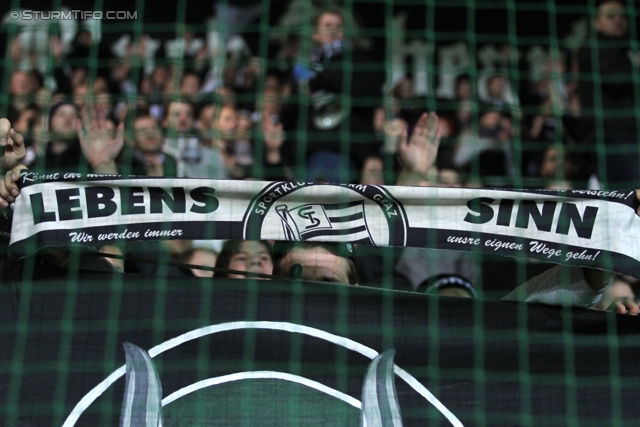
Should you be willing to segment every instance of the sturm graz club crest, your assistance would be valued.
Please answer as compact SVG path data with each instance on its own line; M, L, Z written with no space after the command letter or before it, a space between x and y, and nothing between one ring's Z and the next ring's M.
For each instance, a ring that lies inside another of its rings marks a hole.
M279 240L306 241L338 241L380 246L405 246L408 226L404 207L384 188L379 186L355 184L326 184L279 182L269 185L252 200L243 220L244 239L262 239L266 236L277 236ZM314 203L308 203L312 198Z

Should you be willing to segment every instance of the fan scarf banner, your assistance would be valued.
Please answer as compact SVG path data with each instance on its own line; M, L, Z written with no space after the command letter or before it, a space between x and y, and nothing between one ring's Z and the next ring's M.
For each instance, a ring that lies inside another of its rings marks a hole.
M188 179L130 178L114 176L67 174L39 175L26 172L20 179L21 193L15 205L12 227L10 252L18 258L27 255L36 248L77 244L96 247L142 240L175 239L246 239L345 242L379 246L406 246L481 252L499 255L536 259L566 265L600 268L640 277L640 218L635 214L638 204L634 190L623 191L474 189L428 187L399 187L352 184L343 185L283 182L233 181Z

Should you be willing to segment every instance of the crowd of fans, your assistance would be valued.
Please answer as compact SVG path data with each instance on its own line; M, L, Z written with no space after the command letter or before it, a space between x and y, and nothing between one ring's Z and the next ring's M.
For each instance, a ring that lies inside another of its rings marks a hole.
M427 100L415 95L413 80L408 76L384 93L384 69L345 36L344 18L338 10L325 10L314 19L309 58L301 58L301 39L293 37L284 42L275 58L258 58L237 46L238 36L229 34L223 65L212 57L211 50L188 29L153 58L147 54L153 41L147 34L134 40L126 36L113 46L95 43L89 30L80 30L68 46L53 34L50 39L50 73L44 78L26 40L16 37L9 48L14 64L23 64L11 73L7 116L13 129L23 136L27 154L21 162L32 170L87 172L191 178L289 180L340 183L463 186L512 186L516 177L532 178L537 187L568 188L575 185L635 187L640 174L633 77L638 67L630 58L626 5L616 0L601 2L594 24L596 44L583 48L574 60L549 59L544 75L536 81L513 84L505 74L459 75L455 81L455 100L435 101L438 115L425 115ZM219 267L270 274L274 266L270 245L253 242L191 242L172 241L165 246L173 260L188 264ZM395 272L409 289L434 288L434 283L463 283L473 297L478 265L462 255L439 257L421 250L409 249L398 256ZM158 249L144 244L132 252L156 256ZM211 271L193 269L191 275L212 275ZM147 272L146 267L136 267L136 272Z

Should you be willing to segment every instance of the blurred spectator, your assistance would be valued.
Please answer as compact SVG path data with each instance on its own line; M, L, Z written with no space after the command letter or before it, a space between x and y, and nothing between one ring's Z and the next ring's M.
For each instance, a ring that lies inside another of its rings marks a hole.
M39 89L35 95L35 104L42 109L48 108L56 102L59 102L59 98L54 101L54 97L51 92L47 89L43 87Z
M178 261L185 264L206 267L215 267L218 255L216 251L210 248L202 247L193 247L188 250L179 257ZM198 268L189 268L192 274L197 277L207 277L209 278L214 276L214 272L210 270L206 270Z
M599 178L606 181L607 188L633 188L640 178L640 159L635 109L639 101L635 99L637 86L632 75L639 73L637 64L632 64L629 54L631 42L628 36L628 20L624 2L613 0L600 2L594 24L596 34L591 48L587 46L579 50L579 64L580 80L578 89L582 110L582 127L584 131L583 139L591 144L603 143L606 148L606 159L598 159L598 173L605 172Z
M256 139L254 143L254 161L262 164L265 169L266 179L271 180L289 180L293 178L290 173L290 167L295 164L295 148L293 141L287 141L283 130L284 126L282 122L282 87L276 78L271 83L258 98L256 105L256 110L252 117L256 125ZM262 153L262 160L257 157ZM242 115L241 117L239 124L242 124ZM259 143L265 143L261 148Z
M566 174L564 167L565 163L564 158L564 149L551 145L546 150L539 168L539 176L549 179L562 179Z
M129 59L116 59L118 58L110 60L109 89L109 93L115 96L123 96L136 94L138 90L136 85L133 80L131 75L132 69L131 64Z
M230 58L228 59L222 72L222 84L215 90L225 98L224 103L227 104L233 103L239 109L253 110L258 81L262 73L263 68L261 59L254 57L249 58Z
M591 173L590 166L585 162L580 152L576 153L560 145L549 145L544 153L539 166L538 176L553 181L560 181L564 180L575 181L587 181Z
M180 89L180 93L181 97L190 102L196 102L198 95L200 91L200 77L196 73L192 72L185 72L182 76L181 80Z
M505 78L501 75L492 75L485 80L485 95L482 100L487 103L494 107L501 109L505 106L506 87L506 83Z
M455 98L457 102L472 101L472 91L470 79L467 74L461 74L456 77L455 84Z
M93 90L95 94L103 94L108 93L108 82L106 78L105 77L97 76L93 84Z
M490 110L480 116L477 129L469 128L459 136L457 145L453 160L455 167L464 168L472 174L477 175L481 178L487 176L513 176L513 154L511 144L511 120L496 110Z
M346 243L329 243L305 241L306 242L276 242L274 246L274 260L273 272L274 276L297 278L307 280L356 285L358 279L354 260L355 254L353 245Z
M166 101L169 100L174 100L179 95L180 91L180 74L181 70L176 67L171 67L170 76L164 87L163 99Z
M175 157L178 161L178 176L195 178L225 179L227 175L220 150L216 147L208 147L201 142L194 125L194 106L190 103L182 101L175 101L170 103L166 109L165 117L162 123L166 135L164 149L168 153Z
M178 172L177 161L172 155L163 151L163 146L164 142L163 138L162 131L156 120L150 114L140 113L135 117L133 125L134 131L134 135L133 156L131 170L131 175L143 175L161 177L176 177Z
M165 107L163 98L166 88L171 80L171 76L167 67L159 65L155 67L153 71L146 81L143 80L143 84L141 86L140 92L148 98L150 113L156 120L160 121L163 119L165 112Z
M345 38L343 17L338 11L326 10L318 15L313 24L314 30L312 37L314 45L310 58L310 69L299 63L294 69L294 75L298 82L298 89L304 95L308 88L311 108L308 114L309 139L306 144L307 178L312 181L338 182L346 180L356 180L367 156L378 155L379 147L375 139L372 123L375 106L380 105L381 89L384 78L383 73L369 69L364 71L365 65L371 62L371 58L357 49L353 49L350 41ZM348 150L342 148L342 129L347 129L350 136L350 146ZM347 75L342 68L345 58L350 58L354 72ZM287 130L298 128L297 122L291 126L287 125ZM348 159L340 155L343 151L349 153ZM346 87L350 88L349 93L345 92Z
M220 96L222 105L227 105L231 106L235 108L237 103L237 98L236 93L232 87L226 85L218 88L215 92Z
M456 126L457 128L457 134L463 131L469 126L471 118L471 103L472 99L471 84L469 76L465 74L457 76L455 84L455 93L457 104L455 115Z
M89 57L91 52L91 47L93 43L93 39L92 35L90 31L86 29L80 29L76 34L66 56L70 60L79 60Z
M550 143L562 141L562 127L557 117L561 110L553 111L553 102L551 98L547 98L542 101L539 113L532 120L528 132L528 139L535 141L544 141Z
M236 109L231 106L225 105L219 108L217 117L214 121L217 135L220 140L220 144L229 152L236 152L233 148L233 144L235 140L238 123L238 114Z
M424 100L418 98L415 94L413 80L410 78L405 78L393 88L392 93L394 100L397 104L398 111L396 116L408 122L411 128L423 112L425 103Z
M254 161L254 157L252 141L251 142L253 125L250 112L246 110L242 110L237 113L237 122L235 131L234 154L236 166L247 167L252 165Z
M506 77L500 74L492 74L484 78L480 77L478 84L478 97L481 103L485 104L485 106L507 112L513 110L514 107L518 105L518 101L515 95L511 89L511 87Z
M265 241L246 241L230 240L225 243L216 261L216 269L232 270L266 274L272 274L273 270L274 262L270 244ZM216 271L215 277L222 277L242 279L248 278L243 274L221 271Z
M71 73L71 75L66 82L66 76L61 76L63 77L57 79L57 90L63 93L67 93L80 86L88 85L88 72L86 68L82 67L76 67ZM109 73L105 73L105 77L109 77Z
M47 171L78 172L83 169L87 171L88 167L81 150L77 129L79 125L80 117L80 112L77 106L70 102L62 102L51 107L49 118L48 128L51 140L47 143L45 155L44 159L38 159L37 166ZM85 162L84 168L82 168L81 162Z
M237 68L236 72L234 89L238 95L239 104L238 107L242 109L249 109L253 108L254 98L257 88L258 79L261 75L263 70L262 60L257 57L251 57L245 65Z
M30 73L21 70L17 70L12 73L9 87L10 103L7 118L13 123L18 117L18 116L31 102L36 89L36 85L34 80Z
M538 111L532 115L525 117L524 122L523 140L533 142L528 146L523 147L522 161L524 174L530 176L538 176L538 168L542 154L539 143L544 143L543 148L550 144L556 144L560 143L574 145L578 140L578 125L576 116L579 112L578 96L574 93L575 86L567 84L565 80L565 66L563 61L550 59L546 63L542 78L532 84L529 101L536 104ZM584 155L583 163L588 161Z
M197 126L199 137L202 143L210 148L213 144L213 140L215 137L215 124L214 122L215 118L216 110L213 103L207 103L201 107L200 112L198 119Z
M159 242L163 250L166 250L173 260L178 260L182 255L188 251L193 248L193 240L188 240L175 239L173 240L164 240ZM147 241L145 242L139 242L145 244L152 243L152 241Z
M268 119L275 123L280 122L280 118L282 105L280 86L278 85L271 85L267 88L265 84L265 88L261 95L257 99L253 120L257 122L263 119Z
M265 75L264 92L269 91L277 94L282 98L287 98L290 94L291 88L287 81L278 73L273 73Z
M223 154L223 158L227 172L231 176L237 178L242 177L242 171L236 167L251 163L252 157L251 145L248 140L237 140L238 114L235 108L230 105L224 105L214 111L213 126L212 128L214 137L212 141L212 146L217 148Z
M574 100L576 96L574 93L575 85L566 82L566 67L564 62L558 59L549 58L546 62L542 78L535 82L532 86L534 100L539 104L544 104L546 100L549 109L558 112L563 112L566 110L571 110L575 107Z
M242 110L238 112L238 122L236 130L237 137L240 139L249 140L251 137L253 129L253 121L252 116L250 112L246 110ZM250 164L251 162L247 163Z
M152 100L159 100L165 90L166 86L171 79L171 75L167 67L161 65L157 65L154 69L150 76L150 81L151 91L150 95L152 98Z
M84 71L86 76L93 76L106 78L108 75L108 61L113 55L105 42L96 40L88 29L80 29L76 34L66 55L66 60L73 71L80 69ZM87 58L93 58L92 48L96 50L95 54L98 61L94 72L93 66L87 62Z
M38 105L32 103L28 105L25 109L23 109L18 118L13 124L13 128L25 138L25 143L28 139L33 138L33 135L29 135L30 129L33 124L38 122L41 114L41 110Z
M287 152L291 150L290 145L285 145L285 134L283 130L283 124L279 122L277 115L264 115L259 125L260 134L258 140L264 142L262 165L265 171L266 178L270 180L281 180L285 181L294 180L289 167L293 164L290 157L287 157Z
M371 185L385 185L384 176L384 166L383 159L379 157L375 157L371 156L365 160L362 170L360 180L360 184Z
M88 97L87 93L88 89L86 84L82 84L73 88L73 102L82 110L85 106Z

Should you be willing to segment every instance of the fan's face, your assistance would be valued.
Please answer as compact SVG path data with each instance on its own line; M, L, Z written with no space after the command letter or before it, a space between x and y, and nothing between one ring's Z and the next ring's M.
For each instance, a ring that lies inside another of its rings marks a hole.
M602 3L598 10L598 15L595 22L595 26L598 33L611 37L623 37L627 35L628 27L628 20L625 8L622 4L616 1Z
M325 13L319 18L316 32L313 36L314 41L321 45L335 41L340 40L344 38L344 33L343 29L344 23L341 16L331 13Z

